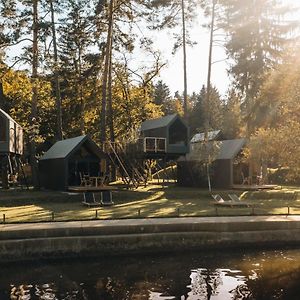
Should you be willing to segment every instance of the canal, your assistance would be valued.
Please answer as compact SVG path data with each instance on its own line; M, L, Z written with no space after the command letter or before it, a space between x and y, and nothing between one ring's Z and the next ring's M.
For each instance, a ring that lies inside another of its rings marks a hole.
M82 258L46 261L41 260L19 263L5 263L0 265L0 299L28 300L30 299L57 300L118 299L187 299L191 300L214 299L224 300L229 299L300 299L300 249L278 249L276 250L252 251L222 251L190 252L186 251L181 253L133 255L128 256L89 258Z

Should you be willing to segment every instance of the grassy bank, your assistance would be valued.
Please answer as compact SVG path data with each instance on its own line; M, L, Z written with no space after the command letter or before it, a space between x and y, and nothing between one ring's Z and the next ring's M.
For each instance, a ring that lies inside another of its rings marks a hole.
M34 191L18 190L0 191L0 222L3 222L3 214L6 222L32 222L51 221L54 216L54 221L71 220L86 220L95 218L97 208L97 218L102 219L111 219L145 217L165 217L186 216L203 216L228 215L248 215L253 213L252 208L237 208L219 207L216 209L212 202L211 194L206 190L194 188L187 188L177 187L173 185L160 185L152 184L145 187L141 187L136 190L117 190L113 192L113 199L115 206L107 207L88 208L81 203L82 199L82 195L69 193L45 191ZM241 196L243 201L247 201L254 205L254 214L287 214L289 209L290 214L296 214L300 213L300 188L292 187L286 187L276 190L243 192L226 190L219 190L214 192L222 195L224 199L228 199L227 194L233 192Z

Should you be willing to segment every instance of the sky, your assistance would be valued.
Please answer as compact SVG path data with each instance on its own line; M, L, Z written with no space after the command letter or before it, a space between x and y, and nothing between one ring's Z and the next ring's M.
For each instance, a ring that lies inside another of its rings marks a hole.
M207 23L208 20L204 18L203 13L198 7L199 12L198 16L189 32L191 40L197 44L193 46L187 46L187 61L188 93L191 94L194 92L198 93L201 89L203 85L206 85L208 64L209 30L202 27L203 23ZM174 42L173 33L165 30L164 31L152 33L152 38L154 42L153 48L159 50L162 55L162 60L168 64L160 71L160 77L155 80L161 80L169 86L172 96L177 91L183 94L183 53L180 47L174 56L172 52ZM213 48L213 62L219 61L212 65L212 74L211 79L212 85L216 86L221 95L225 95L230 83L230 78L227 72L228 67L229 67L224 48L217 46ZM152 57L146 57L138 48L130 59L133 61L133 65L148 65L153 61ZM300 0L282 0L284 4L300 7ZM300 19L300 10L292 16ZM176 28L178 34L181 34L181 25ZM189 0L185 0L187 4Z
M196 45L187 47L187 65L188 87L188 93L199 92L204 84L206 86L208 63L209 39L209 30L202 28L201 24L206 21L203 17L199 16L196 23L190 33L191 40L196 42ZM162 70L160 78L168 85L172 93L178 91L183 92L183 54L182 49L179 49L175 55L172 55L172 42L167 44L165 41L171 41L173 37L168 35L168 33L162 33L157 39L157 45L163 49L163 53L168 61L167 67ZM225 93L229 84L229 80L226 69L227 65L225 61L212 64L212 75L211 79L212 85L217 86L222 95ZM213 47L213 62L224 60L226 56L224 48L218 47Z
M199 15L193 27L190 32L191 39L197 43L197 45L192 47L187 47L187 66L188 88L188 93L197 92L201 90L202 85L206 85L208 64L209 36L209 30L202 27L201 25L206 22L200 8L199 11ZM169 86L171 92L173 95L176 91L183 92L183 58L182 49L179 49L175 55L172 55L173 38L171 34L165 31L155 34L155 46L163 53L163 58L167 60L167 65L160 73L160 79ZM212 75L211 79L212 85L216 86L221 94L225 95L230 83L230 79L226 70L229 68L228 61L224 61L213 64L212 69ZM226 55L224 49L218 46L213 48L213 62L214 62L226 59ZM294 6L300 6L300 0L282 0L283 3ZM300 12L297 12L293 17L300 18ZM178 27L178 33L180 33L180 27Z

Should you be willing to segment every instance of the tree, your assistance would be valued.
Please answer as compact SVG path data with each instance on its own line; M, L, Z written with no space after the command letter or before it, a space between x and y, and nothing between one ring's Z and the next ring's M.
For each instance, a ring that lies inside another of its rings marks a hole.
M158 105L162 105L171 99L169 87L161 80L159 80L154 86L153 99L154 103Z
M283 17L292 10L284 6L279 1L273 0L253 0L245 2L238 0L220 0L221 5L224 7L224 12L223 19L221 24L227 35L226 49L228 56L232 62L229 72L233 77L235 85L242 95L244 104L243 108L247 124L247 136L253 131L253 126L250 115L260 91L261 86L266 78L266 74L278 64L281 60L282 54L285 50L287 45L291 40L288 35L295 27L296 23L284 20Z
M242 130L242 123L241 104L241 100L240 98L234 90L235 89L232 89L228 91L226 102L224 106L223 116L222 135L227 139L234 139L240 136L240 134Z
M299 74L300 66L300 61L298 55L298 48L289 51L283 59L282 63L277 69L270 72L267 79L261 89L261 92L254 110L255 122L257 125L255 133L251 137L249 145L249 157L253 159L260 160L270 164L274 167L282 167L286 168L287 176L288 180L294 180L299 179L300 160L299 159L300 140L299 131L300 126L299 117L300 106L299 102L300 86L300 78Z
M61 95L59 77L58 54L57 39L56 34L57 36L56 30L55 13L54 4L55 4L53 0L49 0L49 5L51 17L51 24L52 38L53 50L54 70L55 92L56 104L56 108L57 112L56 113L57 117L56 118L56 136L58 140L62 140L63 138L62 117L62 112Z
M115 78L113 88L114 110L114 128L116 136L119 140L127 136L138 129L142 121L159 117L162 115L161 105L158 105L154 103L152 95L153 95L152 85L147 85L147 90L145 94L145 86L142 84L136 84L134 78L134 74L128 70L126 63L123 65L115 65L114 70ZM144 77L141 73L139 76L142 78Z
M199 94L193 93L192 98L195 99L194 102L195 103L189 115L190 120L189 121L190 129L190 133L192 137L195 134L200 132L204 132L205 113L205 109L204 105L205 105L206 90L204 86L203 86Z
M37 82L38 80L38 47L39 49L38 42L39 21L38 16L38 0L33 0L32 3L32 54L32 59L31 63L32 67L32 75L31 73L32 87L31 108L30 123L31 127L38 126L37 112L38 90ZM38 170L36 154L36 139L35 141L36 136L33 136L30 141L30 158L32 170L32 178L34 187L39 187Z
M86 114L88 113L87 104L91 96L92 92L95 88L91 86L92 82L98 71L97 65L99 62L99 57L92 52L91 48L94 41L91 20L88 16L93 12L94 8L88 0L83 0L73 1L67 0L62 3L64 8L64 15L60 19L60 25L58 29L59 37L58 45L60 56L60 75L63 80L61 84L61 93L66 106L72 106L74 111L72 125L72 130L78 134L84 134L86 131ZM72 116L65 116L65 122L70 125L70 118ZM68 129L65 130L68 134Z
M187 64L186 45L186 33L185 14L185 5L184 0L182 0L181 4L182 18L182 36L183 56L183 63L184 83L184 89L183 93L184 97L183 105L184 109L184 117L187 121L188 108L187 107L188 98L187 100Z

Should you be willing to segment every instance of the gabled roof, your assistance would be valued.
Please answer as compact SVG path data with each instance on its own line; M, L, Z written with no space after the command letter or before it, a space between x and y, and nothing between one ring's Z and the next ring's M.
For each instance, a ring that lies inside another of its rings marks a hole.
M212 160L221 160L234 159L246 144L246 139L233 139L235 140L212 141L208 142L208 150ZM205 143L194 143L191 148L190 153L186 157L182 157L178 160L183 161L204 161L207 155L207 151Z
M203 142L205 137L205 133L198 133L194 135L190 142L192 143ZM221 131L222 130L214 130L216 131L212 131L208 132L208 139L209 141L214 140L220 135Z
M220 146L219 153L217 157L217 159L233 159L241 150L245 145L246 143L246 139L236 139L232 140L228 140L220 141Z
M57 159L61 159L65 158L71 154L79 148L83 143L87 142L89 147L90 148L91 148L96 155L100 157L101 155L101 149L93 142L89 136L85 135L84 136L80 136L73 138L63 140L55 143L40 159L41 160Z
M145 131L147 130L159 128L166 127L170 124L177 118L179 118L180 117L176 114L171 114L173 115L168 115L160 118L149 120L144 121L141 125L141 131Z

